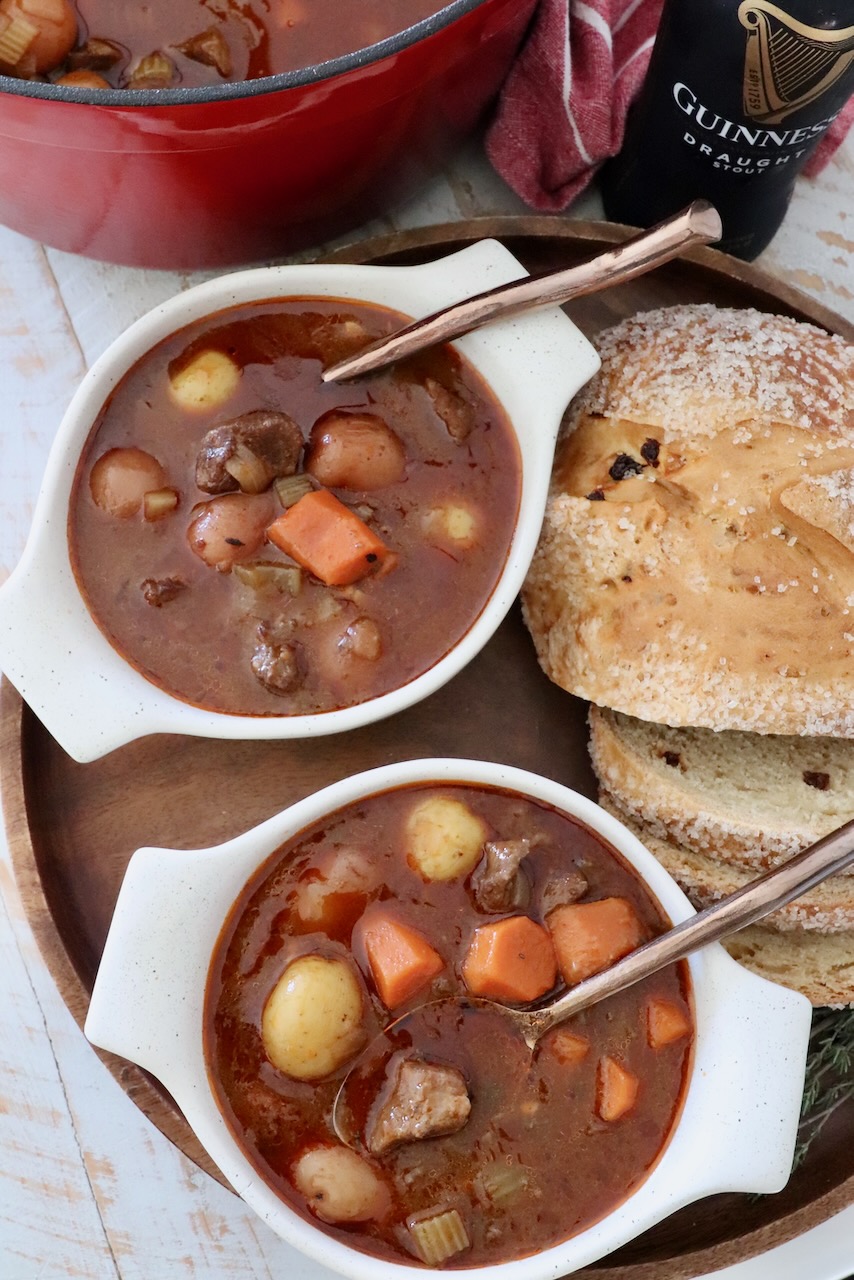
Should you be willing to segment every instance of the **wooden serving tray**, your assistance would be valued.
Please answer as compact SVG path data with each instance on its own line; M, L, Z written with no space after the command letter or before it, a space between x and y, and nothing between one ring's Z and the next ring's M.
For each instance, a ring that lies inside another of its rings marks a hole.
M416 707L378 725L314 741L261 743L155 736L133 743L92 764L79 765L66 756L7 681L0 692L0 783L11 854L24 906L47 964L72 1015L82 1025L121 879L132 852L142 844L199 849L226 840L307 794L350 773L399 759L439 755L495 759L544 774L593 796L595 786L586 755L586 705L552 685L541 672L517 608L479 657L447 686ZM836 1114L784 1191L772 1197L718 1196L692 1205L581 1275L606 1280L689 1280L767 1250L807 1230L854 1201L854 1104ZM709 302L781 312L854 338L854 326L753 267L706 249L634 282L571 304L567 311L588 335L637 311L680 302ZM429 260L487 235L499 237L533 273L575 263L625 238L628 232L612 225L535 217L484 219L403 233L349 247L336 260L397 264ZM139 1068L103 1053L109 1069L141 1110L198 1166L223 1181L169 1097Z

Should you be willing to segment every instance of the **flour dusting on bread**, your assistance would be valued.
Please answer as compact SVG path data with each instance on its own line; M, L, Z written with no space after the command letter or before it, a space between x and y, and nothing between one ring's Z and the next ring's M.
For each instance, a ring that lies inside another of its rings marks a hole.
M602 370L571 406L558 448L542 536L523 593L523 608L543 669L556 683L581 697L654 722L790 734L854 736L854 344L784 317L704 306L673 307L636 317L599 336Z
M600 334L596 341L602 360L602 370L575 404L577 409L640 422L657 421L668 436L690 437L716 434L722 425L743 422L786 423L845 435L845 420L854 410L854 346L812 325L750 309L727 309L704 304L675 306L641 313Z

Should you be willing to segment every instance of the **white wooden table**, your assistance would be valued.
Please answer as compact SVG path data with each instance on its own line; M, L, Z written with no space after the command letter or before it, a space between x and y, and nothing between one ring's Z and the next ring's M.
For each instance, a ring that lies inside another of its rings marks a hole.
M98 1061L60 999L34 943L15 890L5 844L0 838L0 1280L214 1280L328 1280L327 1273L304 1261L280 1241L233 1196L190 1163L144 1118ZM203 276L114 268L47 249L0 227L0 582L8 575L24 545L44 461L56 427L80 376L121 329L155 304ZM801 181L785 225L759 263L854 322L854 142L852 138L817 182ZM363 229L365 235L488 214L529 212L491 172L475 146L451 170L396 215ZM790 1246L717 1274L720 1280L836 1280L854 1271L854 1207ZM595 218L602 215L596 195L586 195L569 216Z

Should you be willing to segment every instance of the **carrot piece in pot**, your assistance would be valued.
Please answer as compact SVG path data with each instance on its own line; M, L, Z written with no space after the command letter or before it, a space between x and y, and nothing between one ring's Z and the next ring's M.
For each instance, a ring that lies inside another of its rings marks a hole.
M552 935L560 971L567 984L573 985L605 968L637 947L644 939L644 930L632 906L625 898L612 897L589 902L575 903L559 906L548 915L546 922Z
M603 1056L598 1063L596 1111L600 1118L608 1122L614 1122L630 1111L636 1102L639 1085L638 1077L623 1067L614 1059L608 1056Z
M647 1042L652 1049L660 1049L686 1036L691 1031L691 1025L686 1013L671 1001L658 997L653 997L647 1005Z
M381 910L370 911L363 919L360 930L376 988L384 1005L390 1010L404 1003L417 992L428 985L445 967L444 959L419 932Z
M557 970L554 949L548 930L527 916L519 915L505 918L479 927L475 932L462 968L462 975L468 989L472 994L515 1003L527 1003L541 997L554 986Z
M327 490L317 490L309 493L281 514L267 529L267 538L326 585L348 585L377 570L390 555L389 549L359 517Z

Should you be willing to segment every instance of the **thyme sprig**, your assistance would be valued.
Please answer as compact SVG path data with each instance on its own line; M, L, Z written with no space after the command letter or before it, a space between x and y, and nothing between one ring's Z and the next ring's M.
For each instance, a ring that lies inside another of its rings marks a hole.
M822 1010L815 1013L811 1030L798 1140L795 1153L794 1168L798 1167L832 1115L848 1100L854 1098L854 1007L842 1010Z

